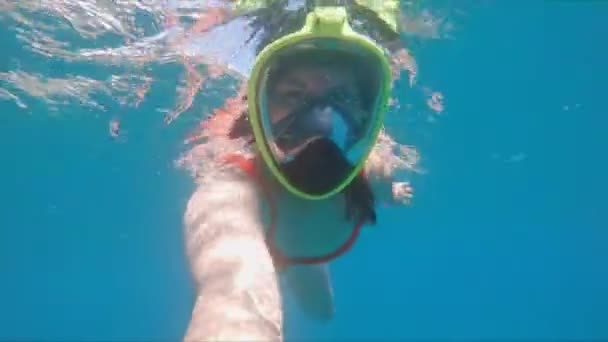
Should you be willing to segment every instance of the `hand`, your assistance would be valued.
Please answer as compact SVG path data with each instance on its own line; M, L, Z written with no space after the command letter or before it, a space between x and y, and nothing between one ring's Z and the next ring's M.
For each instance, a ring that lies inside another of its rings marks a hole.
M413 197L413 189L409 183L410 182L392 182L392 193L393 201L402 204L407 205L411 204L411 201Z

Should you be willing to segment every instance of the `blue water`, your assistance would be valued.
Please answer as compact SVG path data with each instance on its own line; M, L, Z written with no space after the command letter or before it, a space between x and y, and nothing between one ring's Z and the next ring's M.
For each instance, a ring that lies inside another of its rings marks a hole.
M426 174L413 177L416 195L412 207L381 209L379 226L367 230L353 252L332 266L337 308L336 319L325 325L307 320L291 303L287 303L286 334L288 340L345 339L608 339L608 257L607 186L605 93L607 85L606 45L608 5L600 1L576 2L528 2L526 6L503 1L476 6L461 22L452 41L425 42L416 53L421 81L445 93L447 111L432 124L417 118L391 123L390 132L421 149ZM178 340L187 324L194 295L182 249L181 218L193 182L171 164L183 147L179 143L189 128L186 122L165 128L159 115L145 105L129 118L129 141L120 145L107 136L107 118L86 112L67 117L46 115L42 106L32 114L23 114L12 102L0 102L0 144L3 154L0 178L0 340ZM11 37L4 37L5 50L20 53ZM2 71L9 70L6 52L0 59ZM152 88L150 96L163 96L163 90Z

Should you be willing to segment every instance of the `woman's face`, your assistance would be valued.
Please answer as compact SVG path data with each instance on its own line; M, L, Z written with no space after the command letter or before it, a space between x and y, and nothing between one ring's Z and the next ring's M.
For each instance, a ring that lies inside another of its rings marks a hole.
M271 117L271 122L275 123L279 121L296 109L307 100L313 98L323 96L331 92L337 91L352 103L349 103L350 106L357 103L360 96L353 73L350 68L341 66L300 66L286 70L285 75L280 75L275 85L274 89L271 89L271 95L269 103L269 113Z

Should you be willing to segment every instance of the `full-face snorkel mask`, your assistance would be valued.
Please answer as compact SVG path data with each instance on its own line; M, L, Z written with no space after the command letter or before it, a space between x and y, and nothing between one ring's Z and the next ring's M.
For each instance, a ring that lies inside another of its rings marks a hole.
M391 78L389 63L384 51L370 39L352 30L344 7L317 7L308 14L303 28L299 31L285 36L271 43L260 52L254 65L248 87L249 117L257 147L268 168L280 183L293 194L306 199L325 199L342 191L360 173L369 154L377 139L388 103ZM302 65L327 68L348 66L355 84L351 87L331 89L321 94L301 96L296 102L276 92L277 81L292 67ZM288 113L277 113L275 109L286 101L291 101Z

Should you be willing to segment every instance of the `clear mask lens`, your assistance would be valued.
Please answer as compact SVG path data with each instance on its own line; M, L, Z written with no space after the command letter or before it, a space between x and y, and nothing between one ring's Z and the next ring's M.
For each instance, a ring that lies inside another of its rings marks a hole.
M316 155L319 159L328 158L341 159L343 164L348 164L335 179L338 184L349 175L352 169L363 162L369 147L375 143L374 129L377 123L378 108L382 70L377 60L366 56L364 52L356 53L357 47L348 42L333 40L329 45L326 38L299 43L278 53L265 64L266 69L262 69L257 84L256 106L265 144L275 164L279 169L286 164L295 160L312 145L316 146L316 153L308 153L306 158ZM303 164L311 167L327 169L332 167L329 160L325 163L307 160L298 164L297 169L301 169ZM315 88L317 84L322 82L323 86ZM292 184L297 181L289 180Z

